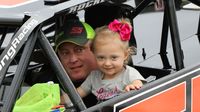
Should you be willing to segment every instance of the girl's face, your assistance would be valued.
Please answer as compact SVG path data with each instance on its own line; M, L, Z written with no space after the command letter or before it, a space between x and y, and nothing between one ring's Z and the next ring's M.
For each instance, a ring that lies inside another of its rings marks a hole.
M123 70L124 62L127 59L128 55L128 50L126 50L124 49L120 40L115 39L111 38L112 39L101 40L97 41L95 47L95 52L94 52L97 62L97 64L99 68L103 73L104 75L103 79L110 79L114 77Z

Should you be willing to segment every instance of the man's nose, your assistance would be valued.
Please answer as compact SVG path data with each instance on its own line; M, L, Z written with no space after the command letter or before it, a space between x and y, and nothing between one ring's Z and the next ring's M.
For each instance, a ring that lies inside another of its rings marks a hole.
M70 60L70 62L74 62L78 61L78 59L76 55L74 54L70 54L69 62Z

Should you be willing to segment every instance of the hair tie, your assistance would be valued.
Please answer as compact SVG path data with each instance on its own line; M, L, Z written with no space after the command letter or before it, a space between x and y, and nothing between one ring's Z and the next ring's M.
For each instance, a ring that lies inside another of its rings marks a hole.
M108 28L111 30L115 32L118 32L120 36L121 40L126 41L128 40L129 42L130 38L132 29L130 25L126 23L119 22L119 21L115 19L115 20L108 25Z

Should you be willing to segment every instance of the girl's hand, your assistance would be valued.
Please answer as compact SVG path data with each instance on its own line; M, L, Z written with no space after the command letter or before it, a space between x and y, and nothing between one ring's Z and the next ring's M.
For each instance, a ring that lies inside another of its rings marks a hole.
M133 83L130 84L125 87L125 91L128 92L131 90L136 90L140 89L143 85L142 81L140 80L134 80Z

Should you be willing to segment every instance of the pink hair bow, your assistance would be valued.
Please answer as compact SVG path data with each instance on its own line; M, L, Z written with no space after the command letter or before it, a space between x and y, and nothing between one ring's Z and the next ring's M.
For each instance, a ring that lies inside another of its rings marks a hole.
M120 36L121 40L125 41L130 40L130 37L132 29L130 25L126 23L119 22L119 21L115 19L115 20L108 25L108 28L113 31L116 32L118 32Z

